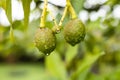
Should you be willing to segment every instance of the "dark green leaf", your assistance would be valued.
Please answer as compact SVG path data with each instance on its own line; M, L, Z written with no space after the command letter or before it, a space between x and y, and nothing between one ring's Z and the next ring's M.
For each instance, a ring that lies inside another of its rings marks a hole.
M79 66L77 70L73 73L72 78L73 80L77 80L78 79L79 80L79 76L82 75L82 74L84 71L89 69L92 65L100 56L104 55L104 52L100 52L102 53L92 55L89 53L88 53L82 62Z

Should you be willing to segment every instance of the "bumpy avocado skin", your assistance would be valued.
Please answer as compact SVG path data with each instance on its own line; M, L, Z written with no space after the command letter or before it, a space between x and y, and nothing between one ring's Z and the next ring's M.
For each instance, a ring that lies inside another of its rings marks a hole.
M40 28L36 31L35 38L35 45L39 50L40 51L47 55L51 53L56 47L56 38L51 29L47 28Z
M78 19L73 19L71 20L65 25L64 30L64 37L67 42L71 45L74 46L84 40L85 36L86 33L84 24L82 23L83 22Z

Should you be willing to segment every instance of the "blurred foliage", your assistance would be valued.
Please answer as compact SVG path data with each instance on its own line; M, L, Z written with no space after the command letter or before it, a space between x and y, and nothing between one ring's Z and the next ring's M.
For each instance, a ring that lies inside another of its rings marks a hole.
M27 65L21 65L17 64L16 68L13 67L12 71L14 72L14 71L25 68L23 69L30 71L28 75L29 79L26 77L19 78L19 80L37 80L37 78L43 80L120 80L120 28L120 20L115 18L111 16L112 12L112 10L108 12L105 18L100 18L95 21L91 21L89 20L85 23L87 31L86 36L84 41L77 45L73 47L66 43L64 39L63 33L63 29L62 30L60 34L56 34L57 40L57 45L55 51L50 54L52 55L46 56L42 54L42 53L38 51L34 45L34 35L37 28L39 27L40 21L39 19L34 20L30 22L29 21L29 16L32 11L30 13L30 4L31 0L21 0L23 4L24 13L25 17L24 20L21 20L12 22L10 21L11 15L11 11L10 7L6 9L6 4L8 5L7 6L13 5L9 3L12 0L0 0L0 6L5 9L6 13L8 18L11 23L11 25L6 27L2 25L0 25L0 61L12 63L16 63L20 61L26 61L26 60L34 62L40 61L42 63L38 63L41 65L36 68L36 66ZM77 14L84 8L83 3L84 5L85 0L71 0L73 7L74 7ZM5 73L0 73L0 78L7 80L13 80L12 78L6 79L7 77L6 71L9 71L9 67L5 67L5 66L1 64L0 68L0 72L4 72ZM114 6L120 3L119 0L108 0L107 2L99 6L105 5ZM11 31L14 37L14 41L13 43L10 39L9 30L10 32L10 26L12 26L12 31ZM51 21L46 20L46 24L50 29L54 25L52 21ZM70 19L68 14L63 23L63 28L64 28L65 23ZM61 15L59 12L56 18L59 23L61 16ZM38 0L35 0L36 4L38 5ZM37 5L36 7L33 11L39 8ZM31 78L31 76L37 77L35 78ZM9 1L7 3L4 1ZM5 76L3 75L1 74L5 74ZM25 30L26 27L26 32Z
M22 2L24 13L24 27L26 31L27 28L25 27L28 27L29 21L30 8L30 4L32 0L22 0Z

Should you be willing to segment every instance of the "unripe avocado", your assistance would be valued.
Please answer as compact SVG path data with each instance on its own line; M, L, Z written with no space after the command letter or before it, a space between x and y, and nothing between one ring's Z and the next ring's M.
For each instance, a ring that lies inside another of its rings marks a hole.
M85 27L83 23L81 23L83 22L78 19L73 19L71 20L65 25L64 30L64 37L67 42L71 45L74 46L78 43L79 43L84 40L85 34L86 34L85 29Z
M35 45L39 50L40 51L47 55L49 55L56 47L56 39L55 35L54 35L52 30L48 28L39 28L36 33L35 36Z

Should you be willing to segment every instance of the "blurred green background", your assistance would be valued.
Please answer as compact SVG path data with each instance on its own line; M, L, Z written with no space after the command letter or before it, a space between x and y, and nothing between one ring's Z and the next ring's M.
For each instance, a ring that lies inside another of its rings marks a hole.
M79 19L81 19L84 23L86 27L86 33L85 40L79 44L73 47L66 43L66 42L63 35L64 26L70 19L69 14L66 15L60 34L56 34L57 40L57 45L55 50L48 56L47 56L40 52L38 50L34 45L34 35L37 28L39 27L40 23L40 16L42 11L43 5L43 0L0 0L0 80L120 80L120 13L119 15L120 9L120 1L118 0L71 0L71 2L77 14ZM65 0L48 0L49 4L48 6L49 10L53 13L54 18L55 16L58 23L62 15L65 5ZM52 28L54 24L48 10L48 15L47 19L46 24L49 28Z

